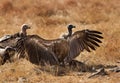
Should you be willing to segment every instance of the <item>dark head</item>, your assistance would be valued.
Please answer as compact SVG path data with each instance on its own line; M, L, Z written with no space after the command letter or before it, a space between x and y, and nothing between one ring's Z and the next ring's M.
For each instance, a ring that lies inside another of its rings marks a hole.
M69 25L68 25L67 29L68 27L68 32L69 32L68 36L71 36L72 34L72 28L75 28L75 26L71 24Z
M70 26L69 24L67 28L69 29L76 28L74 25L70 24Z
M5 52L9 54L10 55L14 55L15 51L15 48L11 47L12 46L8 46L5 48Z

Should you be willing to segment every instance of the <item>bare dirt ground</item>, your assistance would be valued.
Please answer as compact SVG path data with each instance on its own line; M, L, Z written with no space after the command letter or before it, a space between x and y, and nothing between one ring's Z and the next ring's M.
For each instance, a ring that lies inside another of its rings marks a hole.
M0 37L7 34L13 34L19 31L22 24L25 23L32 25L32 29L28 31L28 34L37 34L42 37L46 39L54 39L59 37L61 33L65 32L68 30L66 28L68 24L75 24L77 28L73 30L75 31L85 29L91 29L98 30L102 32L103 32L103 36L104 38L100 48L97 49L97 50L90 53L86 52L81 53L79 57L76 58L76 59L85 63L85 64L92 65L100 65L98 64L107 65L116 65L120 67L120 1L118 0L0 0ZM66 75L62 76L59 76L53 75L53 69L49 68L52 73L46 72L39 69L39 67L33 64L28 61L23 59L24 60L19 60L13 63L7 63L4 65L0 66L0 82L3 83L18 83L16 82L25 83L74 83L119 83L120 81L120 72L116 73L117 72L108 72L108 75L102 76L96 76L91 78L87 78L92 74L90 72L86 72L82 73L82 72L69 71Z

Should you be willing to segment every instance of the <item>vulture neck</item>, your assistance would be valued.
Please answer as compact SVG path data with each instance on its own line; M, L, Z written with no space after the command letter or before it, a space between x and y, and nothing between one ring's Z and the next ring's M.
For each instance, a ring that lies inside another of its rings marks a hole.
M68 36L69 38L72 34L72 28L68 28Z
M0 49L0 54L2 57L5 53L6 49Z
M25 28L22 28L21 32L20 33L24 35L28 34L27 33Z

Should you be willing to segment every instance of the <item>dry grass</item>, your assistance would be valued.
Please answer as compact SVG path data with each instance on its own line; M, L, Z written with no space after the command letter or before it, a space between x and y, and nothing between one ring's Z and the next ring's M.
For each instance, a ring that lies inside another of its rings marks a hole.
M120 61L120 26L120 1L118 0L66 0L0 0L0 36L2 36L6 34L12 34L19 31L20 27L23 23L27 23L32 25L32 29L27 32L30 34L37 34L47 39L49 39L58 38L60 34L67 31L66 26L70 23L74 24L78 27L73 31L81 30L86 28L91 29L98 30L103 32L104 39L102 44L100 48L99 48L94 52L89 53L85 52L82 53L77 59L89 64L97 64L112 65L116 64L117 61ZM18 80L18 77L23 76L30 78L29 82L40 82L44 83L54 82L52 83L61 82L75 82L90 83L88 82L97 83L117 83L118 81L117 77L120 75L112 73L110 76L106 77L100 77L93 79L88 79L86 78L86 74L82 76L71 76L55 77L44 73L40 75L38 75L34 74L32 68L33 64L26 64L29 62L24 62L24 64L18 63L6 64L6 69L4 73L0 74L0 80L4 81L6 80L7 82L11 80L15 81ZM27 76L26 72L31 73L32 73L32 77ZM12 73L12 72L10 68L16 69L14 70L18 72ZM7 75L8 79L5 79ZM25 68L21 70L20 68ZM21 66L25 66L26 67L21 67ZM18 65L16 64L20 64L20 66ZM2 69L1 65L0 69Z
M47 73L43 71L40 70L38 66L34 65L28 61L23 59L19 60L14 63L8 63L0 67L0 83L15 83L19 82L21 83L20 80L21 78L23 82L24 83L74 83L72 82L77 83L92 83L90 82L95 83L119 83L120 79L120 73L110 73L110 75L106 76L97 76L92 78L88 78L91 74L87 72L85 73L81 73L77 74L76 72L72 72L67 75L63 76L54 76L49 73Z

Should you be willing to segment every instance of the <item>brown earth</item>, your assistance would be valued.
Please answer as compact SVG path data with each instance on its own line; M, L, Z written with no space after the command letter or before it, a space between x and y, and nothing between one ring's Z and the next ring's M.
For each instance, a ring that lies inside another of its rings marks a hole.
M103 36L104 38L100 48L97 49L97 50L90 53L86 52L81 53L81 55L76 59L90 65L100 65L98 64L107 65L116 65L120 66L120 63L116 63L120 61L120 26L120 1L118 0L0 0L0 37L7 34L14 34L14 33L19 31L20 30L20 26L24 23L30 24L32 27L32 29L28 31L28 34L37 34L42 37L46 39L54 39L59 37L61 33L65 32L68 30L66 28L68 24L75 24L77 28L73 30L75 31L85 29L91 29L98 30L102 32L103 32ZM21 80L21 79L24 80L29 83L62 83L60 82L67 83L119 83L120 81L120 73L117 73L109 72L109 75L105 76L99 76L92 78L87 78L92 74L90 73L80 73L79 75L74 72L69 72L67 75L63 76L58 76L52 75L43 71L39 71L39 68L28 61L24 60L20 60L13 63L7 63L4 65L0 66L0 82L3 83L15 83Z

